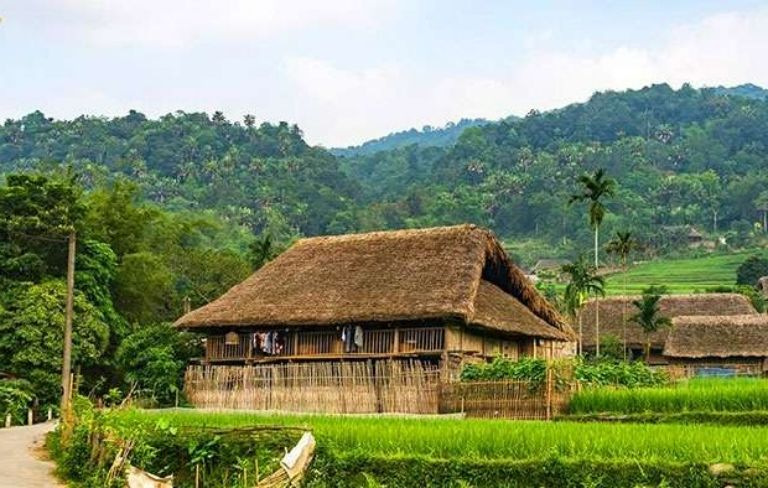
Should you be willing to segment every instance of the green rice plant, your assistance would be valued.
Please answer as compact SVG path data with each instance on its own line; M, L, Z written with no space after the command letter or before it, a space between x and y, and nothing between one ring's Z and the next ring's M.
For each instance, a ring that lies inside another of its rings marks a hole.
M571 422L514 422L501 420L344 416L276 415L249 413L209 413L197 411L174 410L157 412L133 411L117 415L113 420L119 429L134 429L143 424L157 422L160 418L171 425L184 426L233 427L263 425L301 426L314 432L321 446L338 455L354 453L381 456L423 456L432 459L451 459L480 460L499 459L534 460L549 456L565 459L620 460L625 461L703 463L732 463L744 465L762 465L768 463L768 428L707 425L678 425L577 423Z
M692 411L701 412L763 411L768 409L768 381L757 378L723 379L712 378L708 379L696 379L661 388L587 388L574 395L569 404L569 413L574 414L608 413L619 414L631 414L649 412L671 413Z

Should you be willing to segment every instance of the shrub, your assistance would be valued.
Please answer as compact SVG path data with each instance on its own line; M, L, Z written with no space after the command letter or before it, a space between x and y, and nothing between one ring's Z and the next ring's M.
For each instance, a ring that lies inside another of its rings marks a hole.
M14 423L19 424L24 423L26 419L26 411L33 399L32 390L32 386L27 382L23 380L4 380L0 382L0 421L4 422L7 415L10 414Z
M603 358L588 361L581 359L570 361L558 361L549 364L554 368L554 378L559 385L570 380L569 374L572 370L573 378L584 384L592 386L613 385L630 387L657 386L665 383L668 379L663 372L653 370L642 362L626 362ZM524 358L518 361L497 357L491 363L469 364L463 367L460 377L462 381L480 381L521 380L531 382L533 388L537 388L546 381L548 362L543 359Z
M755 255L754 255L747 258L737 269L737 278L736 283L740 285L747 285L755 287L760 277L768 275L768 259Z

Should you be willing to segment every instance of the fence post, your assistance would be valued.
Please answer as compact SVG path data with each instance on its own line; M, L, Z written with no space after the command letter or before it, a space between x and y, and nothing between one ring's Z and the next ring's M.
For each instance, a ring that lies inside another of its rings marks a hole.
M546 420L551 420L552 414L552 372L551 365L547 363L546 383L547 381L546 390Z
M12 423L12 417L10 413L8 413L5 420L5 427L7 428L11 427Z
M53 416L52 410L49 406L47 413L47 420L50 422L52 420Z
M27 414L28 425L33 425L34 421L34 417L33 410L30 408L29 407Z

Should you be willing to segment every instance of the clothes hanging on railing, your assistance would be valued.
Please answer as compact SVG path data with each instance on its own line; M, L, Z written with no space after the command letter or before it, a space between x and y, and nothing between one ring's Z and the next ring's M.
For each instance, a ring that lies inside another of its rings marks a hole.
M257 332L252 334L251 338L252 348L253 352L257 354L276 355L283 353L285 350L286 335L276 331L270 331L266 332Z
M343 327L342 332L342 339L344 351L346 353L350 353L355 352L354 329L353 327L348 325Z
M354 332L354 344L358 350L362 349L363 345L363 338L364 336L362 327L358 325L358 326L355 327Z

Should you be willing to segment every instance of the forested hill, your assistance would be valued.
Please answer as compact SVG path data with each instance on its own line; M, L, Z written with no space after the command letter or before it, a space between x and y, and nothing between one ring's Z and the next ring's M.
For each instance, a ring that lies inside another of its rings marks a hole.
M298 127L284 123L255 125L253 116L246 116L242 124L230 122L219 112L213 114L176 112L153 121L132 110L127 116L110 119L84 116L71 121L55 121L36 111L18 120L8 120L0 129L0 172L56 168L62 163L72 164L86 185L96 186L119 177L129 178L139 184L146 199L176 210L216 209L222 217L258 232L265 230L284 239L294 234L319 234L331 231L330 224L337 213L348 209L356 196L357 185L340 171L335 157L322 148L311 147L306 144Z
M732 87L726 87L720 86L715 88L715 92L719 94L735 96L764 100L768 97L768 90L754 84L748 83Z
M493 123L465 130L453 146L445 148L407 147L345 161L344 166L365 188L364 193L388 225L427 225L469 221L492 227L502 236L538 239L535 253L571 256L587 247L589 232L583 207L566 205L570 195L576 191L577 176L604 166L619 183L618 196L607 204L610 211L604 225L606 235L627 228L659 250L679 243L679 235L666 236L685 225L693 225L704 232L725 235L733 246L741 245L754 234L768 182L768 103L753 98L719 94L717 89L694 89L687 85L676 91L664 84L637 90L597 93L587 102L544 113L532 111L522 119Z
M0 129L0 171L55 170L62 162L71 164L86 187L96 187L122 177L136 182L144 199L172 210L211 210L225 222L284 241L295 236L471 222L490 227L511 243L530 242L528 258L559 256L571 257L588 247L590 236L583 206L566 204L580 174L603 167L619 182L618 195L607 203L609 212L602 231L606 236L617 230L633 230L652 252L665 252L681 246L678 230L690 224L711 237L726 236L730 245L740 246L755 238L763 209L768 207L768 101L712 89L674 88L661 84L639 90L597 93L586 102L543 113L532 111L522 119L512 118L465 128L453 145L431 146L412 144L366 155L338 157L323 148L307 146L298 127L284 123L255 125L252 116L241 122L230 122L220 114L176 113L152 120L136 112L114 119L83 117L70 121L53 121L37 111L19 120L8 120Z
M389 134L383 137L368 141L358 146L330 149L333 154L346 157L376 154L376 152L396 149L415 144L422 147L443 147L452 145L466 128L478 126L488 123L486 119L461 119L458 123L450 122L442 127L425 126L420 131L414 128Z

